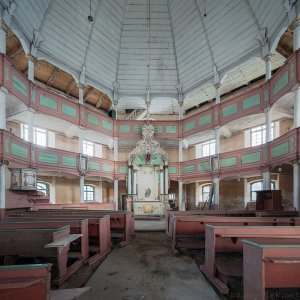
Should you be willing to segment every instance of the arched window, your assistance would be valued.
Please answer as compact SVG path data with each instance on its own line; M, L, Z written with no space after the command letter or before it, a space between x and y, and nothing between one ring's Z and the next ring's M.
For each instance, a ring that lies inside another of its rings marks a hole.
M93 186L89 185L84 185L84 201L88 202L92 202L95 201L95 188Z
M256 181L250 184L250 195L251 201L256 201L256 191L264 190L263 189L263 181ZM271 189L274 190L275 188L275 182L272 181L271 184Z
M37 182L37 191L44 193L45 195L49 195L49 184L44 182Z

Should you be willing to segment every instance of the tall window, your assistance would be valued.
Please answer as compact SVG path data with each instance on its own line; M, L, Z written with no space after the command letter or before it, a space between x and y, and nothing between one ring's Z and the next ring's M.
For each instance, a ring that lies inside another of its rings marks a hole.
M83 154L89 155L90 156L94 156L94 143L86 140L83 140Z
M202 201L205 201L203 202L207 201L210 193L211 185L209 184L210 185L206 185L202 186Z
M250 184L250 195L251 201L256 201L256 191L257 191L263 190L263 181L257 181ZM275 182L271 182L271 189L274 190L275 188Z
M266 141L266 125L262 125L251 129L250 132L250 143L251 147L260 145L265 143ZM274 136L275 128L274 123L272 123L271 126L271 140L275 139L274 138Z
M196 145L196 158L197 158L214 155L215 153L215 140L210 140Z
M95 201L95 188L93 186L89 185L84 185L84 201L88 202L92 202Z
M47 147L47 130L45 129L40 128L36 127L33 127L33 143L40 146L44 146ZM28 141L29 140L28 135L28 125L26 124L21 124L21 136L24 140Z
M45 195L49 195L49 184L42 182L37 182L37 191L44 193Z

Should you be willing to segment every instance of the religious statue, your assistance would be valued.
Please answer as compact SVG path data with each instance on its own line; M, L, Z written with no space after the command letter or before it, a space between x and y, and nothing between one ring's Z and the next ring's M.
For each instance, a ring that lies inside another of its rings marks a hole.
M148 187L149 188L145 189L145 194L144 195L145 197L149 197L151 193L151 189Z

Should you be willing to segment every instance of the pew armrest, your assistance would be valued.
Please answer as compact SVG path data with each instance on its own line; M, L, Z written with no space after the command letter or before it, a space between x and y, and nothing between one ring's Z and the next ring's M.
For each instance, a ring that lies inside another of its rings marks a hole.
M268 263L272 263L289 264L300 263L300 257L267 257L263 258L263 261Z
M81 235L83 234L69 234L68 236L60 238L54 241L53 242L46 245L45 244L45 248L53 248L64 247L68 245L75 240L83 236Z

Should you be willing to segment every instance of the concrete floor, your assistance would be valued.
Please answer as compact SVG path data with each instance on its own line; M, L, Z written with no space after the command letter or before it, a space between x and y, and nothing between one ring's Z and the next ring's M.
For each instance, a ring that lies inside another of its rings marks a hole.
M79 299L81 300L97 300L101 299L110 300L197 300L201 299L210 300L220 299L208 283L192 259L187 256L175 256L163 232L137 232L136 237L132 243L122 248L115 248L102 263L90 279L85 286L89 286L93 288L86 294Z
M135 231L160 231L165 232L166 225L166 221L164 218L160 220L146 220L148 221L142 220L135 220Z

